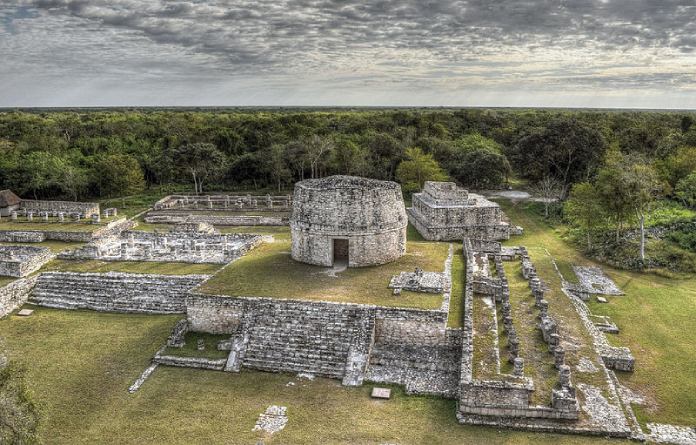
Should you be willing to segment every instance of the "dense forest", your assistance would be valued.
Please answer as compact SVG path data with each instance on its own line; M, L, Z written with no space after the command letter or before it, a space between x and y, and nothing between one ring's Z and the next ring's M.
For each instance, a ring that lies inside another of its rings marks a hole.
M13 189L23 196L75 199L129 194L154 185L191 183L201 181L200 190L244 188L283 188L302 178L332 174L351 174L394 180L399 164L409 157L408 148L420 148L410 154L432 156L448 176L470 188L502 187L511 176L537 182L549 176L559 181L567 193L570 184L594 177L610 148L651 160L662 160L679 154L683 147L696 147L696 114L669 112L557 111L545 110L411 110L394 110L334 111L186 111L140 110L33 112L0 112L0 187Z
M690 215L681 211L696 206L696 112L593 111L500 109L214 110L115 109L111 110L7 111L0 114L0 188L11 188L23 197L77 199L90 199L132 195L152 187L185 188L195 192L243 189L286 191L296 180L333 174L347 174L399 181L407 193L417 190L425 180L451 179L470 189L489 189L523 185L546 199L545 216L562 215L591 251L614 235L618 244L627 229L640 228L639 267L645 263L645 229L653 223L652 212L666 202L676 215ZM691 230L674 229L670 236L682 247L696 251L696 237ZM603 252L618 250L613 245Z

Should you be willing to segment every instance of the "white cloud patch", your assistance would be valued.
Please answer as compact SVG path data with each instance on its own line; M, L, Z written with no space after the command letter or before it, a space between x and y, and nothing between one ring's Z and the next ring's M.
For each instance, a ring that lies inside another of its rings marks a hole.
M0 80L6 88L0 89L0 106L99 105L505 105L680 107L696 108L696 7L692 0L568 0L561 2L553 0L416 0L406 1L384 0L210 0L18 0L8 6L0 6Z

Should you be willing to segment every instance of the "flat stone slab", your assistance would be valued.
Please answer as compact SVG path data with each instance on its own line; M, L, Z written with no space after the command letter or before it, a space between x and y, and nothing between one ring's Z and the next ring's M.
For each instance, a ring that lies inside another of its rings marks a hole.
M372 390L371 395L372 398L383 399L390 399L391 393L391 389L387 388L374 387Z
M648 423L647 426L651 433L647 437L648 440L660 443L669 443L681 445L696 445L696 428L692 427L680 426L661 424Z
M263 431L272 434L276 433L284 429L288 421L287 412L287 408L283 406L270 405L259 417L252 431Z
M30 316L35 311L31 309L22 309L16 313L19 316Z
M405 290L418 292L439 294L443 293L446 279L445 274L440 272L426 272L418 269L414 272L402 272L398 275L393 276L390 281L388 288L394 289L395 293L399 294L401 290Z
M608 300L606 298L598 296L597 298L596 296L597 301L600 303L608 303Z
M573 266L573 270L579 281L579 286L581 291L592 294L615 295L624 295L624 294L613 281L605 274L603 270L599 267Z

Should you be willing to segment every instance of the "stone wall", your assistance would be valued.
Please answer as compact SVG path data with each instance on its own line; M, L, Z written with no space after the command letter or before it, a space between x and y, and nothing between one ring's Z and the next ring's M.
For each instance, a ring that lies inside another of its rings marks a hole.
M26 200L23 199L20 204L20 209L26 211L32 211L36 213L43 212L47 212L51 213L56 212L60 212L70 214L79 214L83 217L87 218L94 214L99 215L100 211L98 203L77 202L67 201Z
M129 229L135 226L135 222L122 218L109 223L92 231L87 230L83 231L36 230L0 230L0 242L29 242L36 243L46 241L77 242L82 242L86 243L99 238L116 235L122 231Z
M27 301L32 290L39 276L30 277L16 280L5 286L0 289L0 317L3 317L20 307Z
M145 217L145 222L153 224L174 224L195 222L200 223L206 223L218 226L287 226L289 223L289 218L285 216L275 216L271 213L263 216L257 215L221 215L199 214L188 212L162 211L149 211Z
M16 246L0 246L0 276L23 277L39 269L54 257L50 249L42 247Z
M185 299L193 288L210 276L204 275L158 275L119 273L114 272L104 273L43 272L40 276L31 294L30 303L50 307L66 309L87 309L111 312L142 313L182 313L186 311Z
M215 195L173 195L167 196L155 203L154 210L173 210L177 209L188 210L199 210L204 209L214 211L246 210L263 211L290 211L292 206L292 195L286 195L275 196L271 195L236 195L219 194Z
M107 261L146 261L226 264L242 256L262 242L262 236L250 234L224 234L177 231L163 233L136 231L124 231L118 236L110 236L99 239L79 248L63 252L58 257L62 259L97 259Z

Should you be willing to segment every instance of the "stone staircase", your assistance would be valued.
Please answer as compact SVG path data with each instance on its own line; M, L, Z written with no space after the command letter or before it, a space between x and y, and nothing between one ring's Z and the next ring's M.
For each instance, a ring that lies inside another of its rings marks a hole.
M364 310L349 310L340 307L332 308L325 305L321 308L308 307L302 304L280 304L275 303L263 308L257 308L245 321L248 342L244 353L243 366L260 370L309 373L325 377L342 378L345 374L350 351L365 351L365 345L356 345L355 342L371 342L372 332L369 327L371 319L369 312Z
M182 276L117 273L103 273L44 272L40 275L28 302L42 306L65 309L89 309L99 311L135 313L149 313L160 314L185 312L185 299L191 289L208 277L204 275L186 275Z

